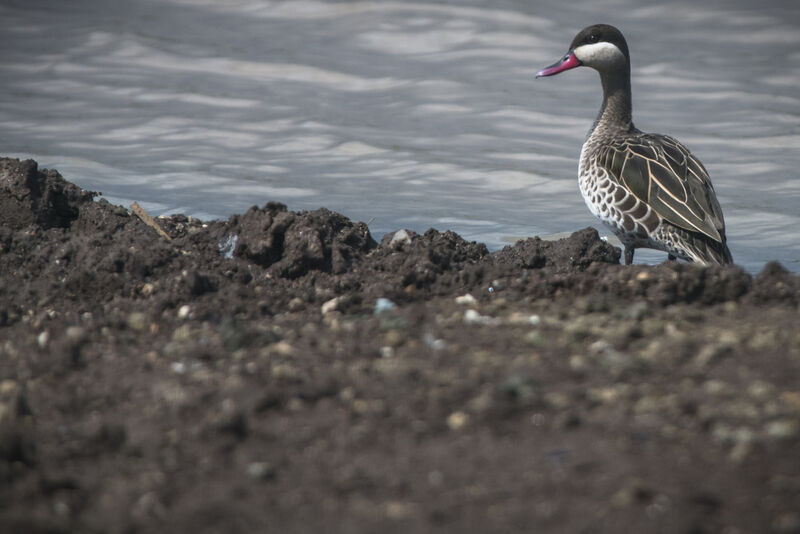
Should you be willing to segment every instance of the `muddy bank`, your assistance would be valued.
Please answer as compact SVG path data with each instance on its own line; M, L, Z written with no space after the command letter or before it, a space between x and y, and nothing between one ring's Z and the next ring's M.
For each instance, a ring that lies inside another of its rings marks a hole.
M494 253L451 232L396 232L376 242L366 226L324 209L296 214L273 202L222 221L205 222L182 216L156 218L169 240L124 208L111 205L31 162L3 159L0 168L0 531L19 532L410 532L446 531L675 532L800 532L800 334L797 330L800 278L771 263L754 278L737 267L699 268L681 263L627 267L619 265L619 252L588 228L555 243L532 238Z

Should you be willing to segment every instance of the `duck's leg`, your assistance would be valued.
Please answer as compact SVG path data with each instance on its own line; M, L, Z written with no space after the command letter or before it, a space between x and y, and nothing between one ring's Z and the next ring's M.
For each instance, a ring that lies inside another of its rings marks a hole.
M631 265L633 261L634 252L634 248L633 246L625 245L624 252L624 257L625 265Z
M676 256L675 256L670 253L668 253L668 261L676 261Z

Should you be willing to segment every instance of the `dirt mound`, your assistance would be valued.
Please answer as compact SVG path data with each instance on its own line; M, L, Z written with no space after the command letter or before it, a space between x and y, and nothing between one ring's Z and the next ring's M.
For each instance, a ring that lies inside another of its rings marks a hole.
M35 224L43 228L60 227L69 227L78 216L79 206L91 201L95 193L85 191L66 181L55 171L40 172L36 163L32 160L22 161L3 158L0 162L0 226L6 229L19 229Z
M541 531L792 532L800 523L800 468L795 458L800 439L800 338L796 330L800 277L772 263L754 278L735 266L703 268L672 261L655 266L619 266L620 252L587 228L555 242L529 238L494 253L449 231L396 232L375 243L366 226L324 209L296 213L275 202L223 221L204 222L181 215L156 218L169 240L127 210L103 201L30 162L2 159L0 171L0 531L17 532L315 532Z
M271 274L286 278L297 278L314 270L335 274L345 273L376 245L364 223L353 223L343 216L323 208L315 211L298 213L288 212L285 204L269 203L262 209L255 206L241 216L233 216L225 226L227 235L221 239L233 248L232 254L269 270Z
M516 243L510 247L506 247L494 255L494 263L499 266L506 266L509 273L521 271L527 269L539 269L546 268L550 271L556 273L585 271L592 263L603 263L618 264L621 252L619 248L612 246L601 240L596 230L592 228L587 228L573 234L568 238L555 241L544 241L537 237L529 238Z

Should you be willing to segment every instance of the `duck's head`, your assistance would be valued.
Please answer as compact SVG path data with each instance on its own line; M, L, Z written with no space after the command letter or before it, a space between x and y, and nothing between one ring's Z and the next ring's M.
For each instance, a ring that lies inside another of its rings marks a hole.
M604 24L597 24L585 28L578 33L573 40L566 55L562 59L538 72L535 77L551 76L561 72L581 66L587 66L593 68L602 74L629 71L629 53L627 44L621 32L615 27Z

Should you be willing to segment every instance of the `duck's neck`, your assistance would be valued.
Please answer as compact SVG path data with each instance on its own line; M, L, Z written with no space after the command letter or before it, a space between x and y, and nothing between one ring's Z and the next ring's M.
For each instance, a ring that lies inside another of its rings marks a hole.
M613 135L629 133L635 130L632 120L632 106L630 76L630 69L628 65L624 70L600 73L603 90L603 102L599 113L592 128L589 132L589 136L596 135Z

